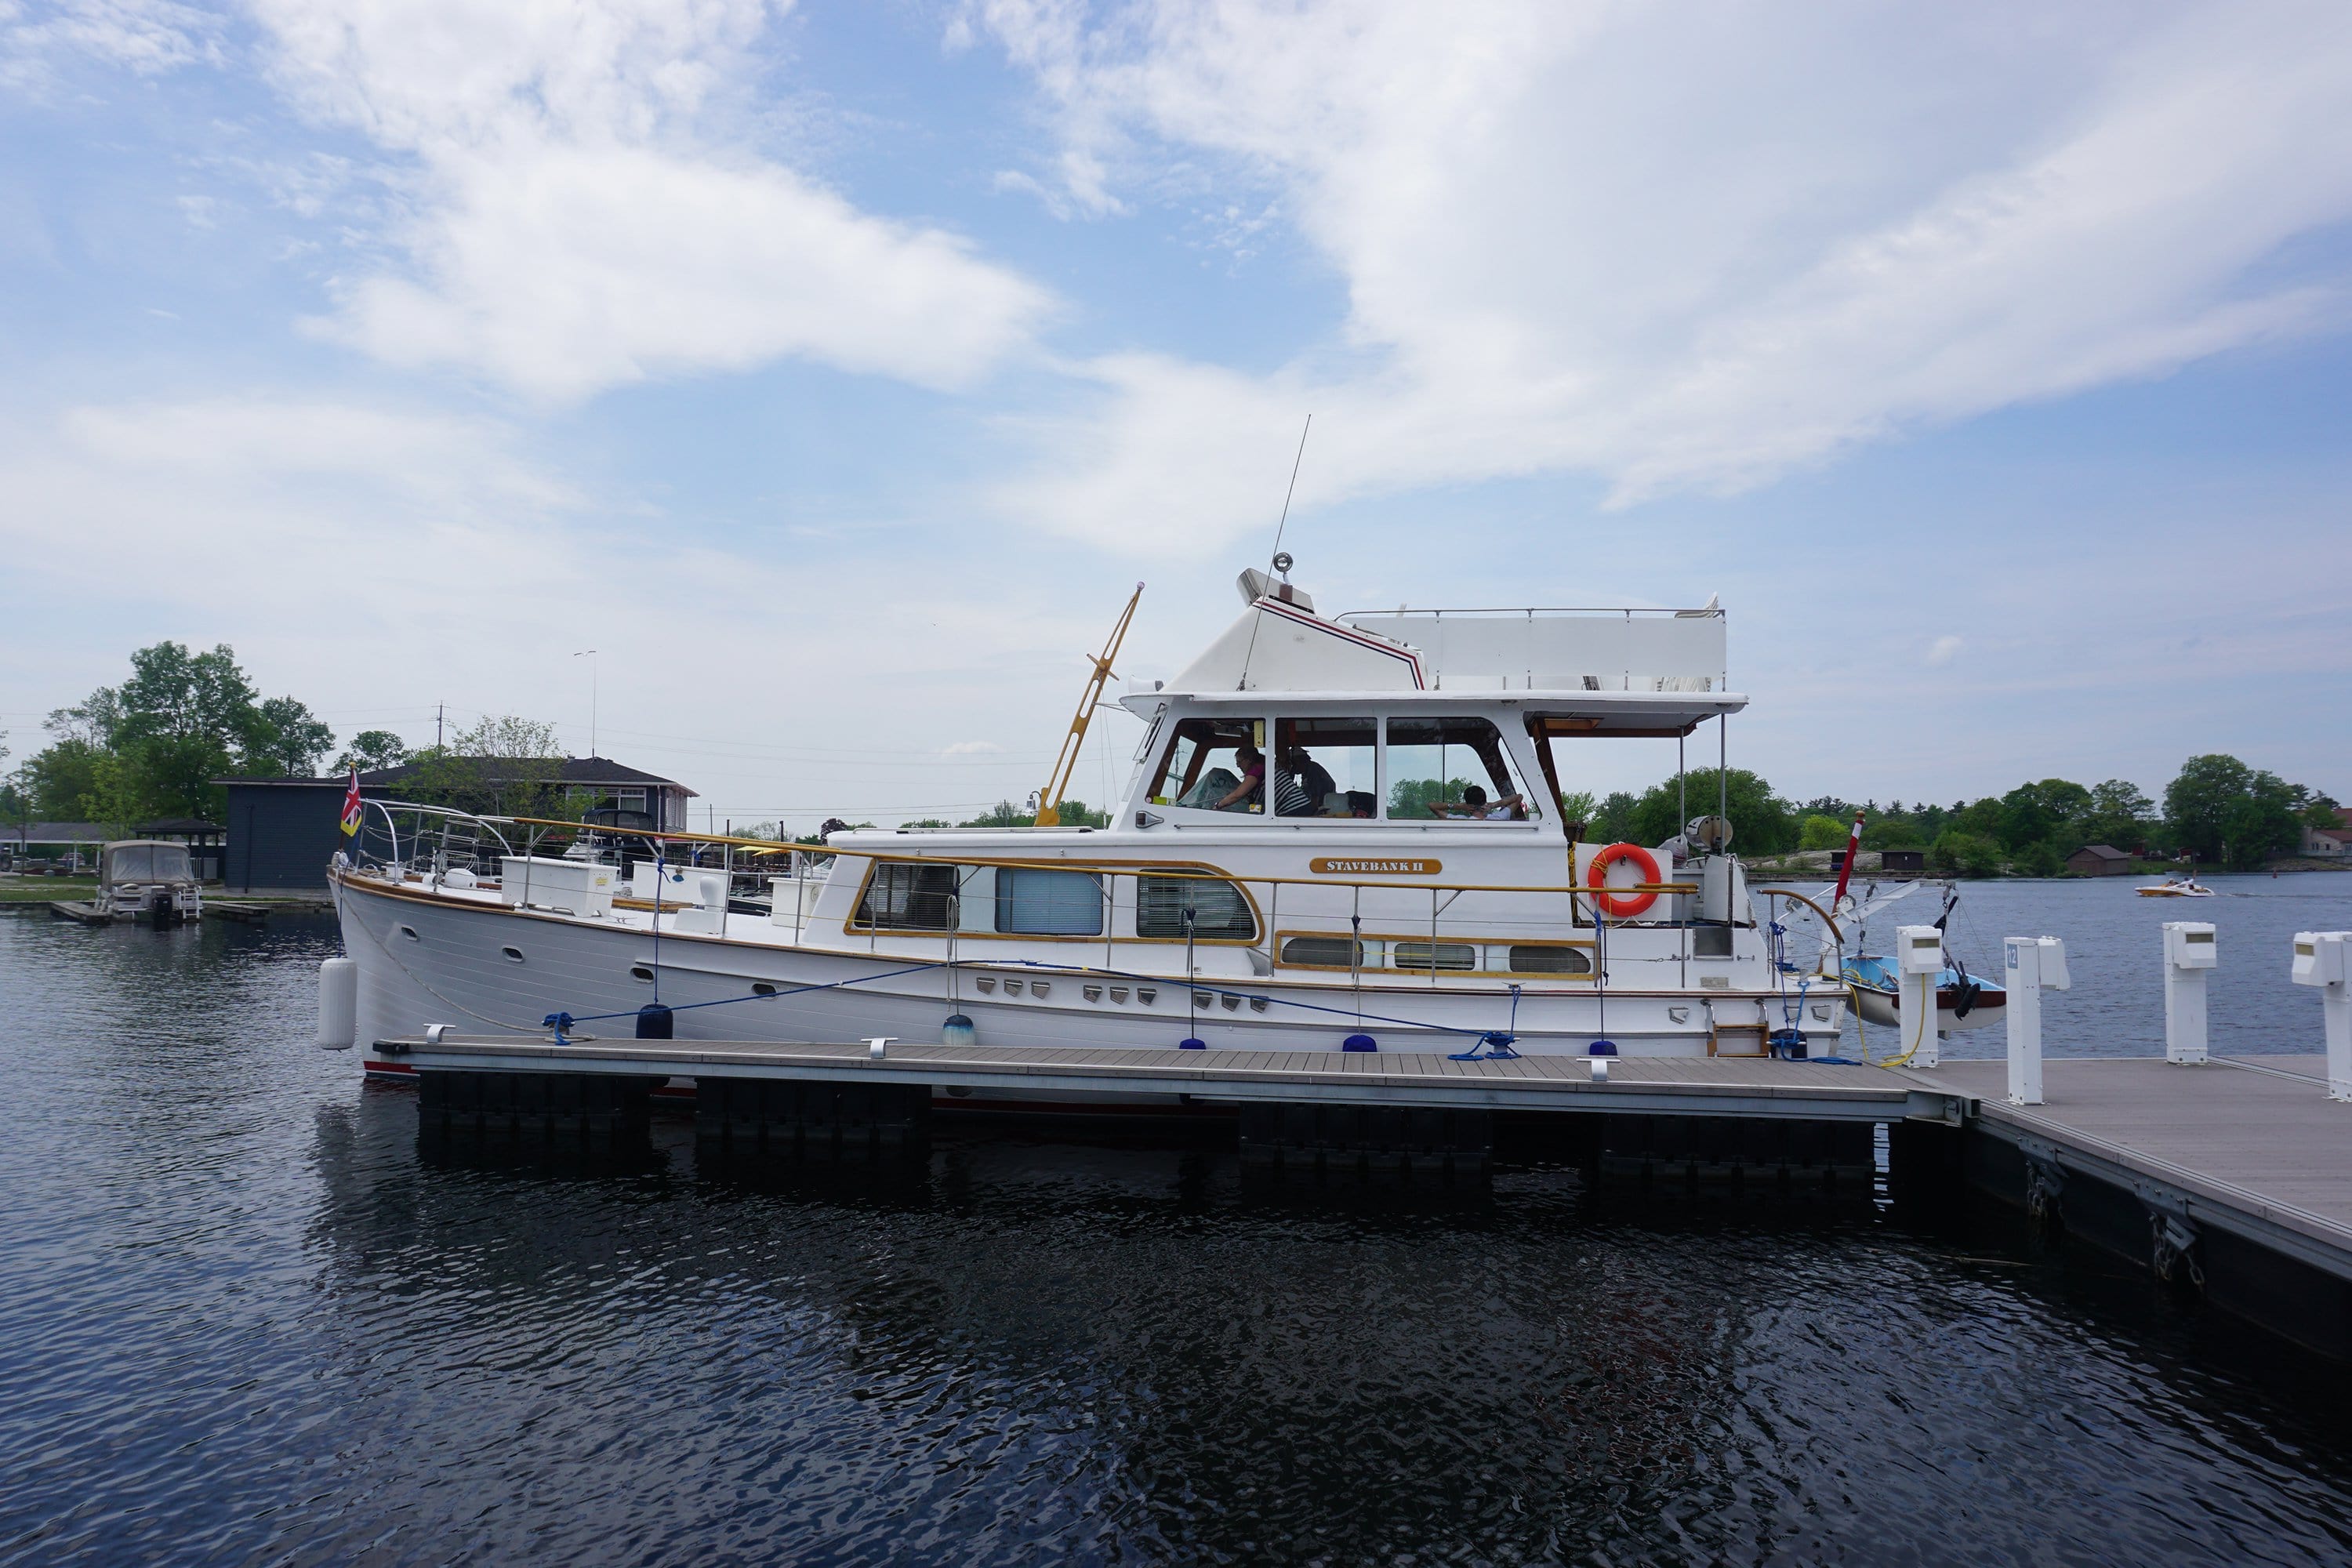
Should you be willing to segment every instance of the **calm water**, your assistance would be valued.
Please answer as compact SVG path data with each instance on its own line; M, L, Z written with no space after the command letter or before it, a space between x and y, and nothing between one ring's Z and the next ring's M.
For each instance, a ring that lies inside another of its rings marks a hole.
M2000 977L2004 936L2057 935L2066 941L2072 989L2043 996L2044 1049L2051 1055L2151 1056L2164 1053L2160 925L2167 921L2203 921L2215 925L2220 966L2208 975L2210 1048L2231 1054L2318 1053L2324 1050L2319 993L2289 981L2292 937L2300 930L2352 930L2352 873L2308 873L2279 876L2200 875L2220 896L2205 900L2141 899L2134 890L2149 878L1967 883L1948 928L1948 946L1976 973ZM1890 952L1896 924L1931 923L1941 907L1940 895L1924 888L1868 922L1871 952ZM1998 1026L1957 1033L1943 1047L1948 1057L2000 1057L2005 1052L2005 1031Z
M1591 1196L1570 1174L1508 1174L1479 1206L1317 1203L1244 1194L1222 1149L1112 1150L1003 1138L943 1138L923 1184L895 1194L766 1184L697 1171L689 1128L660 1123L651 1167L619 1174L419 1157L411 1095L361 1088L352 1058L310 1048L314 961L334 946L323 922L154 932L0 918L0 1560L14 1562L2272 1562L2352 1559L2352 1421L2347 1380L2095 1261L1908 1234L1876 1209ZM2153 913L2101 887L1981 889L1972 921L2074 937L2077 989L2052 1007L2103 1016L2102 1046L2149 1038ZM2216 1029L2317 1026L2308 994L2253 981L2297 924L2352 924L2310 876L2197 907L2224 931Z

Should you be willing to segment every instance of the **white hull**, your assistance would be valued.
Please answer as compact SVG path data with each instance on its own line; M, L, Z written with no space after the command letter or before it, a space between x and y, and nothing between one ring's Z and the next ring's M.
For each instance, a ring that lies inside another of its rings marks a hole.
M1481 1032L1508 1030L1520 1054L1585 1054L1602 1028L1623 1055L1706 1057L1714 1025L1784 1026L1777 994L1611 990L1604 1000L1590 984L1522 987L1515 1022L1507 989L1417 979L1353 986L1294 978L1234 978L1110 971L1079 958L1054 969L1036 962L959 960L952 970L913 952L852 952L728 938L663 933L658 945L658 1000L672 1008L676 1039L835 1041L882 1036L936 1042L951 1011L971 1017L982 1045L1063 1047L1174 1047L1190 1037L1212 1048L1337 1052L1351 1034L1371 1035L1381 1051L1444 1055L1477 1049ZM402 1076L405 1066L372 1049L373 1042L418 1035L434 1023L467 1032L547 1036L546 1016L572 1014L574 1037L631 1037L636 1010L656 999L656 987L631 972L654 968L656 942L646 928L392 889L370 878L344 877L336 889L346 951L359 964L358 1033L371 1074ZM1814 993L1801 1027L1833 1040L1844 1002ZM754 985L774 986L774 996L753 996Z

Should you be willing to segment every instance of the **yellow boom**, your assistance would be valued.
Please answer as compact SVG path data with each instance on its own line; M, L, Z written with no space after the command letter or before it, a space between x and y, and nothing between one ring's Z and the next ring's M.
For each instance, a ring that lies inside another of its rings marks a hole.
M1101 655L1090 657L1094 668L1045 788L1040 795L1040 806L1034 822L1039 826L1059 826L1059 806L1082 753L1083 740L1105 685L1115 673L1112 667L1145 585L1139 582L1115 626Z

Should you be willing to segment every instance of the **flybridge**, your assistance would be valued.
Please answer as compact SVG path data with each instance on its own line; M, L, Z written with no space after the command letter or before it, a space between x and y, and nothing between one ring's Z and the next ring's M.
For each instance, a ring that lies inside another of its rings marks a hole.
M1700 609L1574 608L1478 609L1348 613L1336 625L1413 649L1437 689L1560 691L1723 691L1727 686L1727 616L1713 600Z
M1717 700L1699 705L1712 711L1727 704L1727 615L1713 599L1698 609L1585 608L1454 609L1352 613L1329 619L1316 614L1308 595L1251 571L1242 576L1245 611L1164 689L1170 693L1207 699L1254 691L1318 694L1427 691L1567 694L1708 694Z

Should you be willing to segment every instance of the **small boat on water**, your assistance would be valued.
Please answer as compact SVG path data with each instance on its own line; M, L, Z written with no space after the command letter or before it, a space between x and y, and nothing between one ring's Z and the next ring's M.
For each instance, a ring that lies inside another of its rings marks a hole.
M2140 897L2170 898L2208 898L2217 896L2215 890L2199 882L2192 873L2185 877L2172 876L2159 883L2141 886L2136 890Z
M111 841L103 846L96 896L89 900L53 903L50 910L55 916L93 925L132 921L162 927L202 918L202 898L186 846L163 840Z

